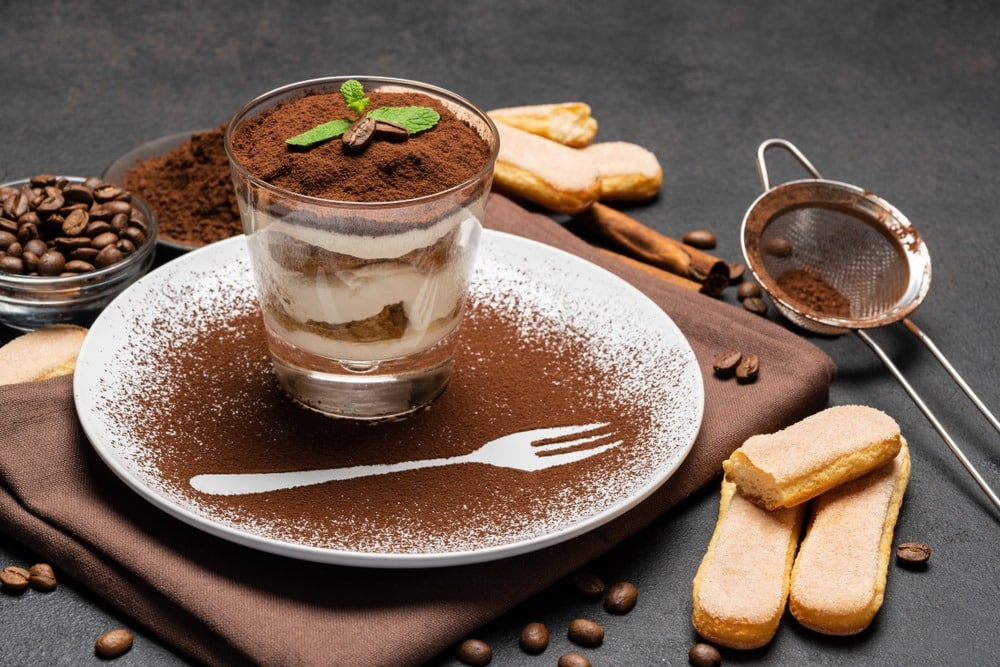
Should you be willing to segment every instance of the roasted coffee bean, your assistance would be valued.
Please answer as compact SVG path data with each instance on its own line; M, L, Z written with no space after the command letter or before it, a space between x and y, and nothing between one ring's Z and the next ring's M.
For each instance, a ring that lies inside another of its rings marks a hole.
M54 571L51 566L45 563L39 563L29 567L29 586L36 590L44 592L52 592L57 586L57 582Z
M91 242L91 246L99 250L107 246L116 244L120 238L114 233L109 231L94 237Z
M589 599L599 599L603 596L605 589L605 584L601 578L591 572L585 571L579 571L574 574L572 579L575 589L585 597Z
M126 629L114 629L103 634L95 641L95 654L99 657L107 659L118 657L129 651L133 645L133 637L130 631Z
M121 213L131 216L133 207L130 202L123 199L114 199L101 204L102 208L109 213L111 217Z
M18 223L16 221L7 219L7 218L0 217L0 232L4 232L12 234L16 236L16 232L18 227Z
M897 562L901 565L912 567L921 567L926 565L929 560L931 553L930 547L927 543L917 542L906 542L898 544L896 552Z
M733 375L742 359L743 355L740 351L733 350L725 352L715 359L713 363L713 370L716 375L722 377L729 377Z
M26 253L30 252L38 256L40 256L46 252L48 248L45 242L40 239L32 239L23 245L23 252Z
M90 219L89 213L79 209L75 209L66 215L61 227L63 234L67 236L76 236L83 235L88 226Z
M122 213L118 213L111 217L109 222L110 230L120 234L127 228L129 221L129 215Z
M6 250L6 254L12 257L20 258L23 252L23 246L21 242L17 240L8 246Z
M29 210L18 217L16 224L19 226L27 224L34 224L37 228L42 225L43 221L36 211Z
M0 250L6 250L11 244L19 242L17 240L16 234L10 231L6 230L0 230Z
M52 185L45 187L44 194L41 198L36 207L38 211L45 213L55 212L64 206L65 200L60 189Z
M73 260L82 260L93 264L100 252L99 250L93 247L85 247L72 250L66 259Z
M118 236L118 232L116 232L108 221L100 220L96 220L89 223L84 231L84 235L92 239L103 234L111 232Z
M410 135L409 131L406 127L390 121L384 120L376 120L375 127L375 137L379 139L397 143L407 141Z
M80 203L89 207L94 201L94 194L92 189L82 184L76 184L74 183L67 186L63 191L64 198L67 202Z
M602 626L595 622L587 619L574 619L568 626L567 636L569 640L581 646L594 647L600 645L603 641L605 632Z
M759 297L750 297L742 300L743 307L748 311L760 315L766 314L768 307L763 298Z
M122 233L122 237L130 240L136 247L143 245L146 241L146 236L141 230L135 227L129 226Z
M36 253L26 250L22 254L21 258L24 265L24 272L29 275L37 272L40 259Z
M486 665L492 660L492 648L486 643L477 639L465 639L459 646L457 652L458 659L465 664L477 666Z
M125 257L135 252L136 248L135 244L128 239L120 239L116 245L117 248L122 252Z
M521 649L530 654L538 654L542 652L547 648L549 641L549 631L545 624L540 622L531 622L524 627L520 633L519 642Z
M701 229L687 231L682 238L683 243L699 249L709 250L715 248L717 244L717 238L715 234L710 231Z
M53 239L53 244L56 249L68 252L80 248L91 247L91 240L87 237L83 236L79 237L73 236L60 236Z
M21 592L27 588L30 576L29 571L23 568L15 566L7 566L0 573L0 584L5 589L11 592Z
M722 662L722 657L720 652L714 646L704 643L697 643L692 646L688 653L689 663L695 667L718 667Z
M636 586L629 582L619 582L609 588L604 600L604 607L609 613L621 615L626 614L633 609L637 601L638 592Z
M110 202L119 199L124 192L121 187L111 184L103 184L93 188L93 198L99 202Z
M149 229L148 222L143 219L132 216L129 219L128 223L128 227L132 227L141 231L144 235L148 235Z
M578 653L568 653L560 656L557 663L557 667L592 667L592 663L584 656Z
M51 250L40 256L38 271L40 275L47 276L58 276L63 272L66 262L64 255L57 251Z
M762 289L758 283L751 281L747 281L742 283L741 283L737 289L737 298L741 301L750 298L758 298L762 297Z
M24 265L23 261L20 257L4 254L6 255L0 255L0 271L11 274L20 275L24 273Z
M94 265L88 262L81 260L69 260L64 267L64 271L74 273L86 273L93 272L95 269Z
M28 223L19 226L17 237L19 242L23 245L32 240L40 238L40 234L37 226L32 223Z
M764 252L775 257L787 257L791 255L794 249L791 241L782 237L773 237L764 242Z
M342 141L346 150L353 153L359 153L365 150L374 138L376 123L375 119L365 116L354 123L342 134Z
M48 173L42 173L29 177L29 183L34 187L38 187L42 188L48 185L54 185L56 181L56 176Z
M749 383L753 382L757 379L759 372L759 357L755 354L746 354L740 362L735 371L735 375L738 382L743 383Z
M115 245L106 245L96 256L93 261L94 266L98 269L113 265L123 259L124 255L120 249Z
M746 266L741 263L728 263L730 284L741 280L746 270Z

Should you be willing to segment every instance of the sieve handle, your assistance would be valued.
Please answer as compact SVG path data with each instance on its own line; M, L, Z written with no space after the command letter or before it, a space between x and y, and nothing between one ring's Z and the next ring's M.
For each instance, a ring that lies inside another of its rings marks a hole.
M822 177L819 172L812 164L793 144L786 140L774 138L765 141L758 147L757 157L758 169L764 191L766 192L771 189L765 160L765 153L769 148L776 147L783 148L794 156L805 169L816 179L821 179Z
M916 391L909 383L881 347L862 330L853 330L875 353L894 376L941 437L952 452L977 483L997 509L1000 509L1000 499L978 472L924 402Z

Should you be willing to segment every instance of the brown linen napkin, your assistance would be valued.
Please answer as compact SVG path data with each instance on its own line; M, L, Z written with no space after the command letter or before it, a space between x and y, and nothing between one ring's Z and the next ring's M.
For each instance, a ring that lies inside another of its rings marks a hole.
M560 247L603 266L632 283L662 307L685 333L701 364L707 389L704 422L691 454L671 480L635 509L597 530L542 551L490 563L425 570L381 570L324 565L296 561L238 546L205 534L168 516L134 495L97 457L77 424L70 377L0 388L0 499L0 530L38 553L184 654L207 664L316 665L420 665L492 619L600 555L645 526L719 473L721 461L749 435L774 430L826 406L834 364L820 350L779 326L727 304L664 283L592 249L548 217L529 212L499 195L491 196L486 225ZM712 378L711 363L718 354L733 347L757 352L765 363L759 381L748 386Z

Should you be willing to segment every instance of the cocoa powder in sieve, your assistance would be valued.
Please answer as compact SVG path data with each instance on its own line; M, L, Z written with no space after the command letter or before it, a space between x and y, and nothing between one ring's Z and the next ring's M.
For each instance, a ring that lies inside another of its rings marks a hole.
M356 119L356 114L347 108L340 93L314 90L242 121L233 129L232 146L235 156L250 173L267 182L293 192L342 201L398 201L437 193L469 180L485 166L490 154L490 147L478 132L434 98L419 93L366 91L370 101L368 108L411 106L432 107L442 116L431 129L413 135L404 142L375 141L362 152L357 154L347 151L339 138L305 149L289 146L285 140L334 119Z
M827 282L818 270L808 267L785 270L778 277L776 282L779 288L785 291L791 299L803 304L824 315L846 318L850 316L851 302L837 288Z
M213 129L196 133L165 154L138 161L125 173L122 185L141 196L150 206L156 214L160 238L191 246L199 246L243 233L242 225L224 146L225 124Z

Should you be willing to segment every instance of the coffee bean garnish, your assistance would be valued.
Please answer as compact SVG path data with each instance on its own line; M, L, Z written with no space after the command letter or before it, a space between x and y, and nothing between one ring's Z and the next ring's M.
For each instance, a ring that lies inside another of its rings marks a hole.
M366 116L353 123L342 135L342 141L346 150L352 153L360 153L364 151L373 140L375 136L376 119Z
M57 586L57 581L52 567L45 563L39 563L29 567L29 578L28 582L30 587L36 590L44 592L52 592Z
M587 619L574 619L568 626L567 636L570 641L579 645L589 647L595 647L600 645L603 641L605 632L602 626L595 622Z
M407 141L410 135L409 129L399 124L389 121L380 119L375 121L375 138L396 143Z
M591 572L585 571L578 571L573 576L573 584L576 590L586 598L595 600L599 599L603 596L605 589L605 584L601 578Z
M738 382L743 383L750 383L756 381L759 373L759 360L757 355L752 354L745 355L736 368L735 375Z
M520 633L519 642L520 647L526 652L532 654L537 654L541 653L547 648L549 641L549 632L547 626L540 622L531 622L524 627Z
M896 552L897 562L901 565L908 567L915 568L922 567L926 565L930 557L931 550L928 544L920 542L906 542L898 544Z
M108 659L118 657L129 651L132 647L133 643L133 637L130 631L126 629L114 629L103 634L95 641L95 654L102 658Z
M621 615L626 614L633 609L637 601L638 592L636 586L629 582L620 582L610 587L607 592L604 602L604 607L609 613Z
M0 187L0 271L17 275L54 276L88 273L119 262L140 246L146 243L149 235L149 224L141 210L132 204L132 194L119 187L91 177L83 183L73 183L44 174L31 177L30 183L18 188ZM97 262L98 253L110 246L118 247L119 253L108 252ZM127 241L130 249L127 253L121 244Z
M713 370L716 375L720 377L729 377L733 376L743 357L742 352L735 350L728 351L717 357L713 364Z
M578 653L568 653L560 656L557 663L557 667L592 667L592 663L584 656Z
M689 663L695 667L716 667L722 664L722 657L720 653L714 646L704 643L697 643L690 648L688 656Z
M24 591L29 585L30 574L28 570L17 566L6 566L0 573L0 585L6 591L14 593L19 593Z

